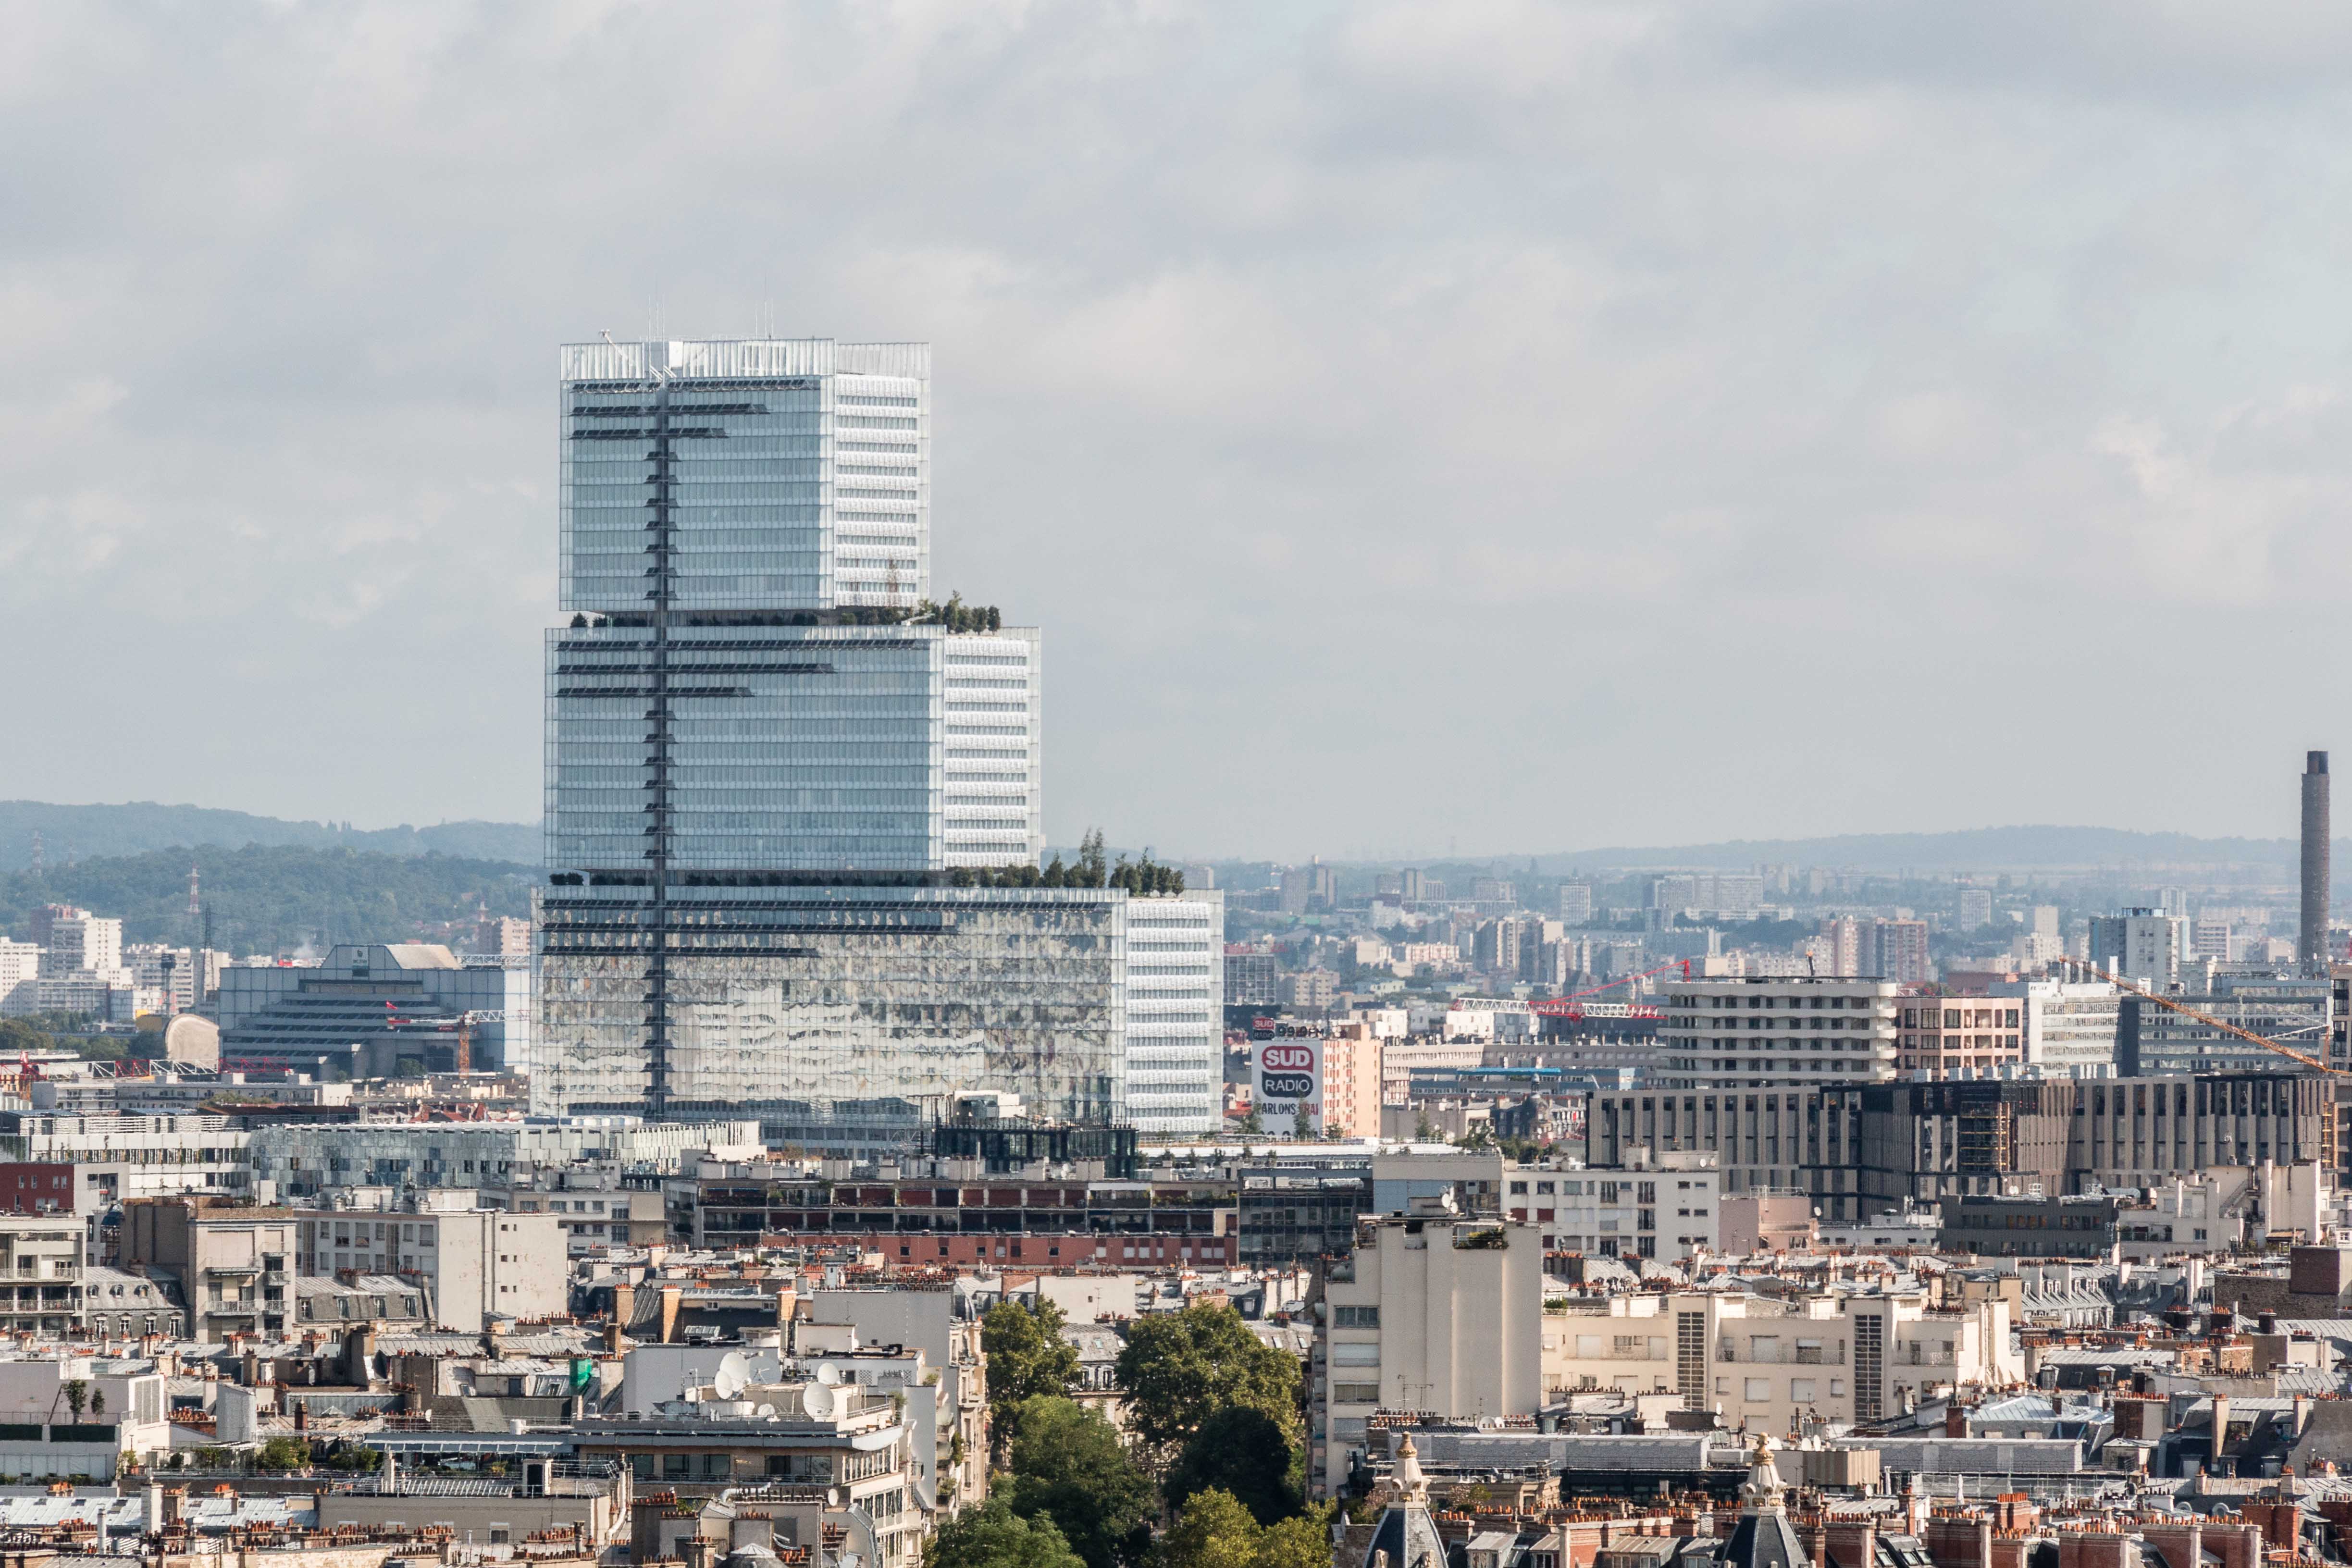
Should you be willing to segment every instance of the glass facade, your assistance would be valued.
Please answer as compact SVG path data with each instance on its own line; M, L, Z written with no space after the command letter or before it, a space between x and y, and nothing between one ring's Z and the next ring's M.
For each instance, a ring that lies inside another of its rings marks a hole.
M678 1114L820 1111L917 1125L929 1119L941 1097L973 1088L1015 1091L1032 1113L1095 1123L1112 1118L1121 1105L1124 894L1113 889L735 887L676 889L668 904L667 1109ZM542 1038L568 1042L534 1073L533 1092L576 1113L639 1110L652 1095L656 1064L646 1047L648 905L635 889L552 886L542 895Z
M929 348L808 340L572 344L562 354L560 602L570 622L547 634L545 800L548 864L533 1104L545 1113L772 1108L782 1117L874 1116L967 1089L1014 1089L1044 1113L1101 1121L1123 1107L1123 894L950 886L962 870L1035 865L1042 848L1040 642L1034 630L959 631L902 618L929 594Z

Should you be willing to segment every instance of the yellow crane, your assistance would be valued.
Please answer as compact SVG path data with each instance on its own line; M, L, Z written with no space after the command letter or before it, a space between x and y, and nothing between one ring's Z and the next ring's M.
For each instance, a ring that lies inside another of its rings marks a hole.
M2116 986L2122 990L2219 1030L2297 1061L2315 1071L2333 1075L2344 1075L2346 1069L2330 1066L2327 1062L2152 991L2144 987L2081 960L2068 960L2073 966Z

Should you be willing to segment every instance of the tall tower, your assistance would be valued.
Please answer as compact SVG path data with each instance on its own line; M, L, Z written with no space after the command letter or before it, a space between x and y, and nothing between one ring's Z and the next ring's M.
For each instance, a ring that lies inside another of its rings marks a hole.
M570 619L547 637L546 888L541 902L541 1014L533 1104L547 1113L742 1113L803 1129L846 1116L919 1122L965 1089L1005 1089L1047 1114L1107 1118L1120 1102L1123 893L1035 887L1042 842L1040 638L988 611L929 612L929 346L798 340L571 344L562 350L560 608Z
M2327 932L2330 894L2330 802L2327 751L2315 750L2307 752L2306 769L2302 780L2300 915L2297 955L2304 975L2323 977L2328 974Z

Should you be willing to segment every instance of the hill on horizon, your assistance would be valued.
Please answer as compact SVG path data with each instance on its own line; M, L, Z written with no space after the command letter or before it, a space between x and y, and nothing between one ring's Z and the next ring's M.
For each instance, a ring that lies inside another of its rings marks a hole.
M1541 873L1562 873L1575 867L1682 867L1742 870L1759 863L1792 863L1873 871L1908 869L1916 872L2087 869L2102 867L2263 866L2291 872L2300 862L2297 839L2212 838L2080 826L2020 825L1927 833L1853 834L1804 839L1743 840L1681 846L1619 847L1533 856ZM2335 840L2335 864L2344 866L2352 839Z
M123 920L125 940L193 943L200 923L187 913L187 869L192 854L201 868L203 902L212 916L214 946L236 954L291 952L307 945L321 948L339 943L444 939L453 923L462 925L482 910L493 915L528 916L538 866L428 853L396 854L340 847L251 844L231 849L216 845L178 846L132 856L91 858L66 866L0 873L0 931L23 940L31 911L49 903L69 904Z
M360 831L342 823L283 820L233 810L142 801L119 804L68 805L26 800L0 801L0 873L26 869L32 865L34 834L39 834L45 864L53 869L83 858L134 856L170 848L210 845L236 849L252 845L346 849L400 856L433 854L536 865L542 856L540 825L473 821Z

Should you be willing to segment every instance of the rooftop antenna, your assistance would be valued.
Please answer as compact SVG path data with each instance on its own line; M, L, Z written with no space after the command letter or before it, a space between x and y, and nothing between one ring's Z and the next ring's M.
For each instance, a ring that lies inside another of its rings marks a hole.
M614 340L608 329L600 329L600 336L603 341L609 345L613 344Z

